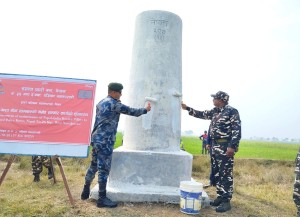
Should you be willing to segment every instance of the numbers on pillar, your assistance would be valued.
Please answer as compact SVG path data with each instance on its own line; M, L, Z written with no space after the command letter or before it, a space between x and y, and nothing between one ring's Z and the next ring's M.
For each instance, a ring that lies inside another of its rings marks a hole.
M167 30L159 29L154 28L154 34L155 32L154 37L154 38L158 40L164 40L165 35L166 31Z
M168 30L164 29L168 26L168 21L164 20L150 20L150 23L154 26L153 30L154 34L154 39L156 40L163 41L165 39L166 31Z

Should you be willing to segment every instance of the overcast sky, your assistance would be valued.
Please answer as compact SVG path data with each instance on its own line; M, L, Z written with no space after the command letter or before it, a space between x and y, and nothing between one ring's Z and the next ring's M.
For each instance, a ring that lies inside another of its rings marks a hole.
M124 84L124 88L122 101L126 104L126 90L130 89L127 85L130 73L135 18L140 13L147 10L162 10L174 13L181 17L183 24L182 58L183 100L187 105L199 110L211 109L213 105L210 95L220 90L226 91L230 96L230 104L239 110L242 122L242 135L244 139L254 136L286 138L300 138L300 1L296 0L212 1L186 0L83 0L53 0L49 1L33 0L0 0L0 73L6 73L53 76L97 80L96 103L107 95L107 86L109 82L116 81ZM192 118L183 110L182 115L182 130L193 130L195 134L200 134L209 127L209 121ZM119 123L122 130L124 116Z

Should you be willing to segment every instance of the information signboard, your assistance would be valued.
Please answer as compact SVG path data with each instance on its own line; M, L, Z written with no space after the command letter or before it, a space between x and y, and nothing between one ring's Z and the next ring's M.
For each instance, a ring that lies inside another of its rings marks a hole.
M47 155L51 156L55 155L67 157L87 157L93 116L94 98L96 86L96 81L92 80L39 76L8 74L0 74L0 153L10 154L33 155Z

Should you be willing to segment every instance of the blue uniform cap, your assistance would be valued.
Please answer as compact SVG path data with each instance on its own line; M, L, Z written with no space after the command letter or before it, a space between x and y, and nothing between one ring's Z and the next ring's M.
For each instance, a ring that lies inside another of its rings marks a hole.
M224 101L224 102L228 102L229 100L229 95L226 93L222 91L219 91L215 94L211 94L211 96L215 99L220 99Z
M117 83L113 82L114 83L110 83L108 86L109 91L110 90L119 92L120 91L123 89L123 85L121 83Z

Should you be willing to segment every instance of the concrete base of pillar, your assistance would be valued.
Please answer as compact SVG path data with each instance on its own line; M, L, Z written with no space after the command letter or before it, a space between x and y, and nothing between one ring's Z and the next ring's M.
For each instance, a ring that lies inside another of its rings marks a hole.
M112 161L112 165L107 188L107 193L111 200L129 202L158 202L179 203L180 199L179 188L181 181L191 181L192 165L192 155L184 151L170 152L160 152L127 150L122 147L120 147L114 150Z
M175 203L179 203L180 199L180 193L178 188L163 186L165 187L157 186L139 186L120 183L121 188L115 187L107 187L107 195L111 200L121 202L162 202ZM91 198L96 199L98 198L98 183L91 191Z
M121 202L164 202L178 204L180 203L180 188L171 187L149 186L140 186L126 185L122 184L123 188L122 189L112 188L108 187L107 191L108 191L107 195L111 200ZM204 190L202 193L202 199L201 203L203 208L209 205L210 199L207 193ZM91 191L90 198L97 200L98 198L98 191L99 187L97 183Z

